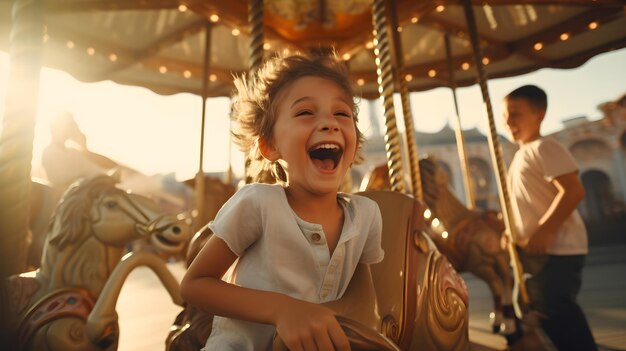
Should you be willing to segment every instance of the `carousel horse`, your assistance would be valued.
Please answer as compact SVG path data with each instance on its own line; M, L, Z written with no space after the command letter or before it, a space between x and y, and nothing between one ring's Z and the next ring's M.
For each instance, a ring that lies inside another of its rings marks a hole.
M151 199L116 188L116 178L106 175L99 175L92 178L79 180L67 189L53 214L44 247L40 269L8 278L6 284L11 295L13 311L11 316L15 323L14 333L20 350L52 351L117 350L119 335L119 328L115 306L125 279L134 268L145 265L155 272L176 304L182 305L178 283L161 258L151 252L124 253L131 242L142 237L150 241L156 251L173 255L181 251L190 236L187 218L163 214Z
M446 350L463 351L469 349L468 320L468 296L465 284L444 256L439 253L434 244L423 232L425 225L423 214L423 205L414 199L401 193L388 191L373 191L360 194L377 202L383 219L382 246L385 251L385 259L380 263L369 267L361 265L356 270L344 295L338 300L326 304L337 313L338 321L348 337L352 350L373 350L386 351L409 350ZM166 339L166 351L194 351L203 347L211 331L213 316L187 304L176 318ZM206 225L193 236L187 255L188 266L212 234ZM288 351L277 335L272 346L273 351Z
M495 211L480 212L469 209L459 201L449 189L447 174L430 156L419 160L420 171L425 202L431 211L430 228L426 231L441 253L446 256L456 271L461 272L469 271L486 282L493 296L494 312L491 316L492 332L504 334L510 345L521 337L520 322L517 318L513 306L513 280L509 266L509 256L507 251L501 248L500 241L505 226ZM389 188L388 168L386 164L374 169L363 181L363 186L367 189L382 189Z

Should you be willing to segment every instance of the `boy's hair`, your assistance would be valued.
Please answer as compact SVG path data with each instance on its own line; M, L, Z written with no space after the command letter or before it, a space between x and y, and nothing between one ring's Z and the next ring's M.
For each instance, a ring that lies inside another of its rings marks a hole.
M299 78L310 76L329 79L335 83L348 94L353 103L351 107L357 134L357 153L355 161L361 161L361 147L364 137L357 125L357 116L358 110L354 92L351 85L347 68L343 62L334 55L314 56L299 54L288 55L279 55L268 59L260 69L251 77L236 77L234 82L236 89L233 99L231 119L234 121L232 133L236 143L244 153L247 159L248 174L256 181L272 182L272 180L286 182L286 174L278 162L270 162L261 155L258 145L259 137L270 141L273 135L273 129L277 116L278 101L281 92ZM270 171L274 179L267 179Z
M513 99L523 99L527 101L531 107L532 107L543 112L547 111L547 96L544 90L534 85L525 85L518 88L509 93L504 99L506 101Z

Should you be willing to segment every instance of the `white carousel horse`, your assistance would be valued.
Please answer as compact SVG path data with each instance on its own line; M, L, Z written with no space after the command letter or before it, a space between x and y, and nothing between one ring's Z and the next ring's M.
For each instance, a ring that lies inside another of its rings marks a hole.
M19 350L51 351L56 350L103 350L112 351L117 349L119 329L115 305L125 279L134 268L143 265L148 266L158 276L176 304L182 305L178 283L166 266L163 260L153 253L144 252L124 254L129 243L141 237L148 239L154 248L161 253L175 254L182 250L189 237L189 227L186 218L162 214L152 200L142 196L128 193L116 187L116 179L105 174L76 182L66 191L53 214L44 248L41 266L39 270L8 278L7 285L13 301L13 317Z

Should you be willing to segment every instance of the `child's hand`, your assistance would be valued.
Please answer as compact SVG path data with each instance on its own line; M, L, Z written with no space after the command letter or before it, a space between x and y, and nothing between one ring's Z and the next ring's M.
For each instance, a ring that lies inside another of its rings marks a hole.
M292 300L295 302L287 306L281 311L277 318L276 325L276 331L290 351L307 351L328 350L349 351L350 347L348 339L336 319L333 311L327 307L307 302L296 300Z

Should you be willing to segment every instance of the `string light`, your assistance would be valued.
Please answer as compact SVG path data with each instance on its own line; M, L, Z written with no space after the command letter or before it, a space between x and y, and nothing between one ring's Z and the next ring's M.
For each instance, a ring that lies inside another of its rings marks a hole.
M271 48L271 44L267 42L263 44L263 49L266 50L270 50Z
M240 30L237 28L232 29L232 32L231 32L233 36L239 36L240 34Z
M431 217L432 213L430 210L431 209L425 209L424 213L424 217L425 219L429 219Z
M117 61L118 57L115 53L111 53L109 56L109 60L113 62Z
M569 33L568 33L565 32L560 35L560 39L561 41L565 41L569 39L570 37Z
M66 42L66 44L67 48L72 49L75 47L75 43L72 41L70 40Z
M219 16L216 14L212 14L209 19L210 19L211 22L215 23L219 21Z
M490 63L490 59L487 57L483 57L482 61L483 65L488 65Z
M419 19L417 16L415 16L411 18L411 23L415 24L416 23L420 20Z
M374 48L374 43L372 41L368 41L365 45L365 46L367 49L371 49Z
M357 81L357 85L362 86L365 84L365 80L362 78L358 78Z
M540 51L543 47L543 43L541 42L536 42L533 47L535 51Z
M594 21L593 21L588 24L588 28L591 30L596 30L594 29L598 28L598 24L599 26L598 22Z
M342 59L345 61L347 61L351 59L351 54L347 53L346 53L342 55Z
M397 32L401 33L403 30L402 26L398 26L397 28Z
M214 74L210 74L209 79L211 82L215 82L217 80L217 76Z
M413 76L410 74L406 74L404 77L405 81L409 82L413 80Z
M167 73L168 70L166 66L161 66L159 67L159 71L162 75L163 74Z
M440 13L444 11L445 10L445 6L443 5L438 5L436 8L436 12Z
M86 51L89 56L93 56L95 53L95 49L92 47L88 47L86 50Z
M180 12L184 12L188 10L186 9L188 9L186 5L182 4L181 3L178 7L178 11Z
M436 76L437 75L437 71L434 69L430 69L428 72L428 76L432 78Z
M468 70L470 66L471 65L467 62L463 62L461 66L462 69L464 70Z
M183 73L183 76L188 79L192 76L192 75L191 71L187 70L186 69Z

